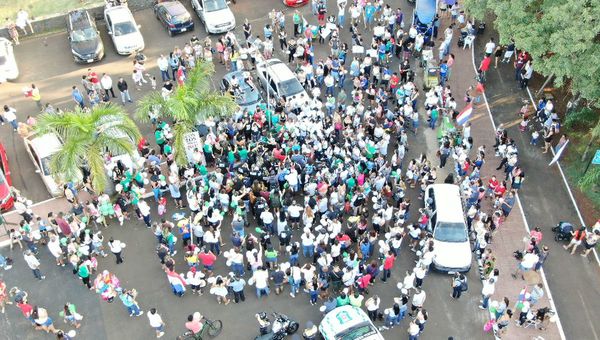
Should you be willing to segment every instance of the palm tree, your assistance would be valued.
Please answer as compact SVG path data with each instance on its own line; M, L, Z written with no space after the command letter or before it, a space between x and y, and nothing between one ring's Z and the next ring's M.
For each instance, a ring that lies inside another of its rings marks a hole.
M54 173L64 175L64 180L73 181L79 177L82 165L89 169L93 189L98 192L102 192L106 188L107 180L104 156L107 152L116 155L126 154L133 155L136 148L136 143L141 139L141 134L135 123L120 106L109 104L101 104L94 107L88 112L76 108L75 111L58 114L43 113L38 117L35 132L39 134L54 133L60 137L64 143L63 148L52 157L50 166Z
M214 65L209 62L198 62L195 67L188 72L186 82L181 86L177 87L171 95L165 99L159 92L153 92L139 101L136 113L137 120L147 123L150 119L148 114L159 108L158 116L166 118L171 118L174 122L174 155L177 162L181 164L187 164L184 141L185 134L196 131L196 126L207 119L229 115L234 112L237 105L229 94L222 94L212 89L211 77L214 73Z

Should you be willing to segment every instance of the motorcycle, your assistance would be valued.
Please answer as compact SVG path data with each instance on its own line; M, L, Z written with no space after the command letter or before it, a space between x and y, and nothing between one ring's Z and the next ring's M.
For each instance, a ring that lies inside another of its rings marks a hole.
M273 312L272 314L275 319L272 324L271 331L266 334L255 337L255 340L282 340L288 335L294 334L298 330L299 326L298 322L291 320L288 316L279 313Z

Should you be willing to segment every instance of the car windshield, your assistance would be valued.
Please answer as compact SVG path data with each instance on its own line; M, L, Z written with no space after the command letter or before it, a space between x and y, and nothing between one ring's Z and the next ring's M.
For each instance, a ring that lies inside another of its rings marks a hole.
M336 340L356 340L365 338L376 333L376 331L372 325L365 323L366 324L359 325L346 330L340 333L335 336Z
M46 157L41 159L41 165L42 171L44 176L49 176L51 175L50 166L51 157Z
M81 42L93 40L97 37L97 32L91 27L89 27L82 30L77 30L72 32L71 39L74 42Z
M129 34L136 32L136 28L133 23L129 21L130 22L124 22L116 23L114 27L114 35L117 36L121 36Z
M294 95L303 91L304 90L300 83L297 79L293 78L288 80L287 80L280 83L279 88L280 86L280 95L284 95L287 97Z
M468 240L467 236L467 232L464 223L457 222L453 223L444 223L440 222L435 228L434 233L434 239L444 242L465 242Z
M204 1L205 11L208 12L222 10L227 8L227 4L225 0L206 0Z

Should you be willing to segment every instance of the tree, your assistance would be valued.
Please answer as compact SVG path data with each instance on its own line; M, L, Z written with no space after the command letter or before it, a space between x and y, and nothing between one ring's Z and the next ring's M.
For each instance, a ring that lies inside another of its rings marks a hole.
M186 82L181 86L177 87L171 95L165 99L159 92L154 92L146 96L139 102L135 117L142 122L150 121L149 114L159 107L158 114L164 118L171 118L174 122L174 157L181 164L186 164L187 162L184 144L184 138L186 134L195 131L198 124L210 118L221 117L233 113L238 106L230 95L217 92L211 89L211 78L214 73L214 65L209 62L198 62L195 67L188 72Z
M98 192L102 192L105 188L108 179L105 164L104 156L107 152L113 155L128 154L133 156L137 141L141 138L141 134L135 123L120 106L109 104L101 104L94 107L88 112L76 108L75 111L58 114L44 113L38 116L37 123L34 128L37 134L56 133L64 142L62 149L53 156L50 165L53 173L60 174L68 181L74 181L79 178L82 166L86 166L90 171L93 189Z
M600 2L589 0L572 0L568 1L554 0L466 0L464 4L469 13L479 19L483 19L489 12L495 17L494 24L500 36L500 42L506 42L512 37L517 47L527 51L533 56L535 70L546 77L554 74L556 86L561 86L568 80L571 84L571 92L575 95L580 95L589 101L593 101L600 97L600 77L594 75L600 75Z

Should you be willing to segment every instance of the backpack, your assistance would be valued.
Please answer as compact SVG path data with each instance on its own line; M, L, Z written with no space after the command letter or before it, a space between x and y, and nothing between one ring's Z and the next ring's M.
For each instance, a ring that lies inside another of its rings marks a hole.
M466 292L468 289L468 284L466 279L466 277L464 281L461 281L460 288L462 292Z

